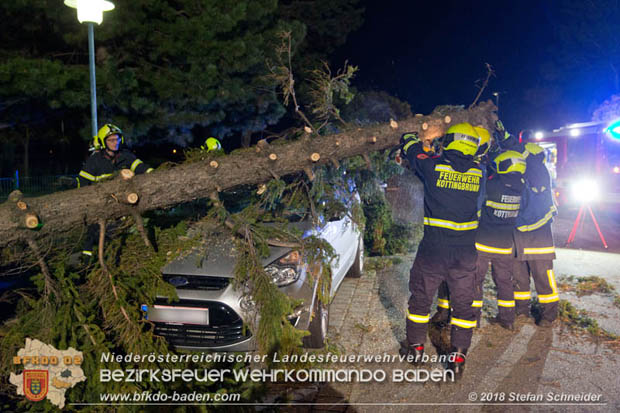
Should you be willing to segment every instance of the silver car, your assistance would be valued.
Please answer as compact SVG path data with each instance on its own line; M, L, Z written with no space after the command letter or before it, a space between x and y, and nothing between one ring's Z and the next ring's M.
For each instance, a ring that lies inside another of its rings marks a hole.
M229 233L224 232L209 234L209 249L196 251L181 259L171 262L162 269L164 279L176 287L179 301L168 303L167 297L158 297L153 306L147 308L143 307L148 319L155 324L155 334L163 336L174 346L181 349L231 351L255 351L256 346L250 326L256 325L257 311L247 291L233 286L234 269L236 261L233 242ZM302 303L288 319L296 328L308 330L311 335L304 337L304 346L312 348L324 347L329 318L329 306L319 302L317 298L317 284L307 274L307 267L300 259L298 251L283 247L270 247L270 256L262 260L265 270L280 289L293 299L300 299ZM313 225L307 218L297 222L291 217L292 224L303 231L304 236L313 234L327 241L334 249L339 258L331 261L332 281L330 292L332 298L345 276L360 277L363 269L363 235L347 213L321 220L319 224ZM350 208L354 201L359 203L359 197L351 183L347 189L337 189Z

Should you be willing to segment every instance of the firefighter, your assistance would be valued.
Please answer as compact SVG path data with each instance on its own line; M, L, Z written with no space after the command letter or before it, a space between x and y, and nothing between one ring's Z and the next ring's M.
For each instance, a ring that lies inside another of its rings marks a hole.
M115 171L123 169L128 169L137 174L148 173L153 170L140 160L130 151L124 147L124 137L121 129L112 124L106 124L100 128L94 140L96 150L85 162L77 178L77 187L86 186L112 177ZM91 225L88 229L85 244L82 251L83 255L89 257L93 256L93 248L95 244L98 230L96 225Z
M450 311L449 290L445 281L440 284L438 291L438 295L437 310L431 319L432 323L441 325L449 322ZM482 183L485 181L488 152L491 145L491 136L488 130L481 126L473 127L480 136L480 141L479 146L474 157L474 161L480 165L483 173ZM476 295L472 304L477 310L477 326L479 326L481 310L483 302L482 299L482 290L476 291ZM484 196L484 185L478 199L478 210L480 214ZM483 274L483 278L476 286L483 283L485 274Z
M523 176L526 170L526 161L521 153L514 151L505 151L496 156L491 165L492 172L486 181L485 188L485 194L475 246L478 253L475 300L482 302L483 284L490 263L493 277L497 290L498 316L490 321L508 330L514 330L515 312L515 304L513 288L513 270L515 266L515 251L512 234L519 211L521 199L525 184ZM481 312L481 305L477 310L477 316L479 321Z
M514 286L514 296L516 304L516 314L519 319L528 319L530 312L529 304L531 299L530 284L530 275L532 276L542 309L538 322L539 327L550 327L557 317L559 298L553 267L553 261L555 257L555 250L551 227L552 220L557 213L552 193L550 175L544 163L544 150L537 144L530 142L522 142L516 137L505 131L502 124L498 129L500 138L498 142L500 148L516 150L526 158L526 172L524 176L526 183L522 197L521 210L516 222L516 227L513 233L518 262L513 274Z
M451 293L451 349L447 368L453 372L455 378L460 378L464 368L466 353L471 341L472 329L476 324L474 311L472 306L476 265L475 231L478 226L477 215L477 201L482 181L482 171L473 159L479 144L479 134L470 123L460 123L449 128L442 140L443 151L439 157L426 154L417 133L406 133L401 138L401 144L411 166L424 183L424 235L419 247L410 275L409 288L411 293L406 323L407 342L401 353L414 357L414 364L419 364L423 355L432 301L441 281L446 281Z

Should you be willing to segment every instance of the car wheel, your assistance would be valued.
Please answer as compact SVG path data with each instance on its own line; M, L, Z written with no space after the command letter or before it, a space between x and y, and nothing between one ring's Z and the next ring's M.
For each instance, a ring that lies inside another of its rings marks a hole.
M310 335L303 338L304 346L307 348L320 348L324 347L327 336L329 321L329 305L321 302L317 296L315 303L315 309L314 316L311 321L308 328Z
M347 277L356 278L361 277L363 273L364 259L364 249L363 236L360 236L359 242L358 244L358 248L354 262L352 266L347 273Z

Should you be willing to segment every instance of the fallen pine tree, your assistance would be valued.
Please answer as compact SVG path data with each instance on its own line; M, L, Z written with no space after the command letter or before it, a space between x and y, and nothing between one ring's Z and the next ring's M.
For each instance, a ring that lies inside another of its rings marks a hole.
M259 184L303 170L312 179L312 167L329 163L337 166L339 160L359 155L367 159L369 153L395 147L404 132L417 131L424 140L442 135L450 125L466 121L476 125L491 126L497 118L495 106L489 100L469 109L457 107L440 107L428 116L417 115L409 119L361 128L349 128L341 133L323 136L313 136L308 133L296 141L273 144L261 141L254 147L236 151L226 156L208 157L201 161L181 164L168 169L158 170L150 174L133 177L122 177L88 187L60 192L40 197L25 199L15 195L0 206L0 248L18 241L26 241L32 248L38 239L56 237L81 225L95 224L124 216L138 217L145 211L168 208L181 203L203 198L216 198L218 192L244 184Z

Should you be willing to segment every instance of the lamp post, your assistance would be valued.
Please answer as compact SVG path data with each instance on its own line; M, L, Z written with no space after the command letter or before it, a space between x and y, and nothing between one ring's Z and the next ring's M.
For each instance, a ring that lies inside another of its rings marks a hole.
M92 137L96 136L98 128L97 125L97 109L96 88L95 65L94 36L94 23L101 24L103 17L103 12L114 9L114 4L106 0L64 0L64 5L77 9L77 18L80 23L86 22L88 26L89 58L90 83L91 101L91 117Z

